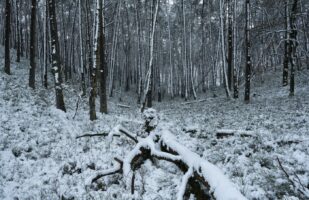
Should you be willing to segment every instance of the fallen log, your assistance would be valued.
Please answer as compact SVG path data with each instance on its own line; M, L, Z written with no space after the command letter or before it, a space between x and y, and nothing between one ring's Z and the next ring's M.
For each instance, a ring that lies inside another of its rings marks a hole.
M199 103L207 101L207 99L203 99L201 100L197 100L183 103L180 104L182 105L187 105L192 104Z
M138 138L120 126L119 126L111 132L110 137L114 136L117 131L124 134L136 143L135 147L130 151L117 167L100 174L91 179L91 183L95 182L101 177L116 173L122 174L127 187L131 189L131 193L134 194L135 173L143 164L147 160L154 160L152 159L164 160L173 163L184 173L177 196L177 200L189 199L191 193L199 200L205 200L209 199L228 200L234 199L241 200L246 199L224 175L219 168L205 160L195 153L194 153L176 141L175 137L167 130L162 130L159 132L151 132L147 138Z
M117 104L118 107L125 108L129 108L127 109L132 108L130 106L122 104Z
M233 136L246 137L255 137L254 132L250 131L238 130L221 129L220 129L216 131L216 135L217 139L221 139Z

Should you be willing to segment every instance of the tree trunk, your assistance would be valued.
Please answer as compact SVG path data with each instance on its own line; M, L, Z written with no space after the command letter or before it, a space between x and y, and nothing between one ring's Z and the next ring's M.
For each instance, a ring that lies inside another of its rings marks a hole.
M83 41L82 37L83 39L82 30L82 23L81 19L82 17L81 0L79 0L79 31L80 47L80 65L81 81L81 88L83 97L85 94L86 96L86 89L85 78L83 56Z
M291 67L290 84L290 96L294 96L295 90L295 69L297 58L297 48L298 44L297 39L297 35L296 18L297 10L298 0L294 0L294 1L291 12L290 25L291 30L290 35L290 55L291 53L290 60Z
M234 99L237 99L239 96L238 79L238 72L236 66L236 55L237 51L236 44L236 25L237 24L236 22L237 0L234 0L233 17L233 44L234 48L233 53L234 51L233 58L233 87L234 91L233 95Z
M43 77L43 84L46 89L48 86L48 68L47 61L48 57L48 52L47 48L48 44L47 40L48 30L48 3L47 1L49 0L45 0L44 11L45 11L44 24L44 37L43 42L44 42L43 46L44 50L43 61L44 68Z
M232 10L232 0L228 0L228 56L227 60L228 66L228 85L230 91L232 89L233 71L233 35L233 27Z
M57 24L55 6L55 0L49 0L49 11L50 31L51 36L50 38L51 42L51 46L52 54L51 52L52 58L52 69L54 77L56 94L56 106L57 108L66 112L66 110L63 96L62 85L61 67L60 62L59 42L58 37Z
M149 68L146 77L147 78L146 83L146 88L144 94L145 94L143 99L142 104L141 111L143 112L146 106L146 102L147 102L147 106L150 107L152 106L152 85L153 79L152 81L153 75L153 55L154 37L156 24L157 18L158 8L159 4L159 0L156 0L156 4L155 9L152 26L152 28L150 40L150 53L149 64ZM148 98L148 103L147 101Z
M19 63L20 61L20 56L21 58L20 53L21 55L20 48L20 42L21 44L20 37L20 31L19 33L20 25L20 19L19 17L20 13L19 0L16 0L16 28L17 42L17 46L16 61L17 62Z
M5 64L4 69L5 73L9 74L11 73L10 70L10 35L11 31L10 27L11 19L11 0L6 0L6 6L5 13L6 17L5 32Z
M107 70L107 66L105 52L105 43L104 24L103 5L103 0L100 0L99 21L99 43L100 63L100 112L103 113L107 114L107 101L106 86Z
M220 23L221 41L221 45L222 57L222 61L223 65L222 66L223 70L223 74L224 78L223 77L226 93L227 97L230 98L230 90L228 84L228 77L226 69L226 59L225 50L224 33L224 22L223 18L224 14L223 13L224 9L223 0L220 0Z
M91 72L91 78L90 76L91 82L91 87L89 100L90 112L90 120L92 121L97 119L96 115L96 111L95 106L96 108L95 102L97 101L95 101L97 93L97 79L96 75L97 71L97 66L100 66L100 58L99 60L100 55L98 51L99 35L99 12L100 14L99 0L96 0L95 3L96 8L94 9L95 14L94 25L93 27L95 32L93 40L94 41L93 48L94 46L93 56L93 60Z
M37 5L36 0L32 0L31 9L31 20L30 39L30 63L29 82L29 86L33 89L35 89L35 79L36 61L36 7Z
M246 103L249 103L250 99L250 90L251 72L251 57L250 50L251 46L250 41L250 0L246 0L246 21L245 40L246 45L245 49L246 57L246 61L245 80L245 97L244 99Z
M288 68L289 58L289 51L290 47L289 34L289 23L288 10L288 6L289 0L286 0L285 3L285 37L284 53L283 70L283 86L287 86L288 84L288 72L289 66Z

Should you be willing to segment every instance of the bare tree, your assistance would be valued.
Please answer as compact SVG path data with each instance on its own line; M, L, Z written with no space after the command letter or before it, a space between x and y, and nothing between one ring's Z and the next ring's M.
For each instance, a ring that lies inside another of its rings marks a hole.
M55 84L56 98L56 106L57 108L66 112L62 88L62 79L61 70L60 59L59 44L57 27L57 23L55 7L55 0L49 0L49 11L50 31L51 36L50 39L51 41L52 69L54 77Z

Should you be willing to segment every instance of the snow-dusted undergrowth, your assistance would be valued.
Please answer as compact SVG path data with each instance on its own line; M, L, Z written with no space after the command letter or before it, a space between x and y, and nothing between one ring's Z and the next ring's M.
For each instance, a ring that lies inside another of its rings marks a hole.
M54 91L51 87L47 90L42 88L38 82L36 91L32 91L27 85L28 73L28 64L24 61L19 64L13 63L11 77L0 71L0 199L58 199L62 196L66 198L85 199L176 199L184 174L174 165L161 160L155 165L147 160L136 176L136 195L130 195L130 190L126 189L124 180L118 175L104 177L99 185L93 187L86 181L97 173L115 167L114 157L124 158L135 145L122 137L111 142L105 137L88 137L76 139L80 134L109 132L119 124L137 135L141 133L143 119L135 103L134 95L123 93L123 105L130 105L130 108L118 107L118 98L109 99L109 115L100 115L96 122L89 122L87 99L83 100L74 120L75 108L79 93L70 86L65 87L65 99L68 112L64 113L54 108ZM240 100L225 100L223 91L216 92L219 97L213 99L211 91L199 98L207 100L192 104L183 104L182 100L167 101L153 106L160 112L160 125L174 134L179 142L205 159L219 167L248 199L266 199L301 198L299 190L307 191L309 184L309 91L308 70L297 74L297 88L295 97L289 99L287 89L280 86L281 74L268 75L265 83L253 85L253 102L247 106ZM238 134L226 138L218 139L215 132L220 129L248 131L255 137L242 137ZM278 163L278 159L295 184L293 187ZM0 48L0 66L3 66L3 49Z

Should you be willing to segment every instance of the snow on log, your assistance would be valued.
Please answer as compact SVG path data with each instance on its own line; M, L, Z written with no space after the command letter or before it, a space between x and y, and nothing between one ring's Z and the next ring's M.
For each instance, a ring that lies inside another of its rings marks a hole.
M212 191L216 199L221 200L239 200L246 199L235 187L227 177L223 173L219 168L205 160L195 153L192 152L187 148L182 145L176 141L175 137L166 129L162 134L161 140L163 144L167 148L171 149L180 156L181 156L182 160L188 167L193 169L198 174L203 177L210 187L210 191Z
M125 179L126 187L131 189L131 193L134 194L134 185L135 171L139 169L144 162L149 159L149 160L153 161L153 159L164 160L175 164L184 174L177 195L177 200L181 200L190 197L190 194L193 194L197 200L215 199L220 200L242 200L246 199L223 173L219 168L200 157L199 155L191 151L181 144L177 142L175 136L168 130L152 131L147 138L140 138L136 137L131 132L120 126L115 127L108 137L112 137L117 133L121 133L133 140L136 144L134 148L130 151L122 161L118 161L119 165L115 168L100 173L91 179L91 184L100 178L110 174L121 173Z
M86 180L86 185L90 185L90 184L95 182L99 179L105 176L106 176L118 173L122 173L123 163L124 162L117 158L114 158L115 160L118 164L114 167L110 169L105 170L97 172L95 176L94 177L90 177L90 178Z

